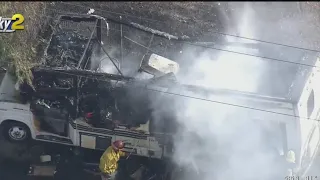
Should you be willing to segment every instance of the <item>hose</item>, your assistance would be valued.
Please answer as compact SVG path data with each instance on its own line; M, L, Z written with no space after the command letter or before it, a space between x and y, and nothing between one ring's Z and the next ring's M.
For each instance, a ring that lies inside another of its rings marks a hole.
M138 139L135 144L134 148L132 149L130 153L127 157L126 160L128 160L128 159L131 155L133 153L134 149L136 149L137 146L139 141L141 140Z

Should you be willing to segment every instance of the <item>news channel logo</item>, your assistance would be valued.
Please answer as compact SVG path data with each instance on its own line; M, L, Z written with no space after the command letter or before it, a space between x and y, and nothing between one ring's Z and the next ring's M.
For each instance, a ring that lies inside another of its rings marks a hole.
M16 31L17 30L24 30L24 24L23 26L24 20L24 16L21 14L14 14L11 18L1 17L0 18L0 32L3 33L11 33Z

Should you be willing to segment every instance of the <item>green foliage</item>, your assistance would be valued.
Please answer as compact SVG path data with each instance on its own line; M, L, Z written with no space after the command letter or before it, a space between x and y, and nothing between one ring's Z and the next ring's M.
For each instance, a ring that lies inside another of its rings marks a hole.
M44 16L45 12L46 2L9 2L0 2L0 12L1 16L7 17L11 17L15 13L19 13L23 15L25 19L24 23L25 29L21 31L17 31L13 33L7 33L6 36L0 36L0 66L8 68L8 70L14 74L19 82L26 80L30 85L32 78L30 68L37 63L37 53L35 49L40 44L39 37L40 32L44 26L46 19Z

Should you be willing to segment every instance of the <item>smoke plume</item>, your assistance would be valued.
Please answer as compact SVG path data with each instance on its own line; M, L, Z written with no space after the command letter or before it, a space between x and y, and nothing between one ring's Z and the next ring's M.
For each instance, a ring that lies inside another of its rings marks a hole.
M281 166L274 161L277 156L276 142L279 137L275 132L277 127L270 125L266 119L260 120L252 119L252 110L221 104L191 99L183 98L180 103L179 107L175 107L176 115L181 127L176 135L174 160L178 165L191 168L188 176L176 178L187 180L197 178L192 175L198 174L202 180L222 179L233 180L266 179L272 179L282 171ZM214 88L232 89L242 91L256 92L266 63L260 59L226 52L214 52L206 51L199 53L195 52L191 47L185 47L183 55L179 58L186 60L188 57L194 60L189 65L188 71L183 73L178 76L180 82ZM250 6L246 4L243 9L237 29L240 36L249 37L255 37L252 21L255 16ZM240 104L235 98L210 96L205 98L217 101L228 102L235 104ZM249 50L241 49L234 47L223 47L226 49L248 53ZM229 42L237 42L237 39L231 38L225 38ZM243 106L250 104L249 102L240 101ZM259 117L264 117L265 113L261 113ZM198 95L190 93L191 97Z

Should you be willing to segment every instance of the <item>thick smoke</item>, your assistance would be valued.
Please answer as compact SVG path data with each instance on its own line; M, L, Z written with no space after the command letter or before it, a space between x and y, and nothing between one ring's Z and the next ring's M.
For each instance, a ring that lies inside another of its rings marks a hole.
M259 81L265 70L266 62L259 58L223 51L209 50L197 54L193 49L195 47L186 47L182 56L177 58L182 59L192 59L192 62L188 62L190 67L187 72L179 75L179 80L185 83L199 85L207 87L216 88L230 89L249 92L256 92L259 85ZM245 6L237 28L240 36L251 38L257 36L254 33L254 26L252 26L252 18L254 17L254 13L248 4ZM226 45L221 47L221 49L249 54L259 55L257 49L250 48L246 48L239 46L234 46ZM225 37L227 44L244 44L248 43L253 44L257 42L251 41L228 36Z
M279 163L275 163L275 159L279 158L276 141L281 138L275 133L277 127L269 124L273 124L267 119L257 120L252 118L252 110L215 103L183 98L181 101L182 106L176 107L176 112L177 118L181 126L176 136L174 160L179 165L187 167L191 167L193 175L199 173L198 178L205 180L220 179L234 180L265 179L271 179L280 173L285 171ZM194 60L188 69L188 73L183 73L178 76L180 81L186 83L209 87L230 89L242 91L256 92L263 72L265 64L261 59L224 52L213 52L206 51L198 54L192 50L192 48L187 47L184 51L184 57L192 57ZM238 31L240 36L251 37L255 36L253 26L251 22L254 17L254 12L247 4L244 9L238 25ZM249 102L239 101L235 98L210 96L205 98L219 101L248 106ZM245 50L233 47L233 51L248 52L253 50ZM195 179L195 177L190 176L177 178L180 179ZM236 42L236 39L227 38L226 40ZM266 116L263 112L259 117ZM191 97L198 95L190 93ZM224 47L224 49L230 49L231 47ZM277 177L283 178L283 174Z
M273 133L277 127L269 125L264 119L260 120L252 120L252 118L250 110L239 109L236 107L229 107L225 105L214 104L209 102L203 102L196 100L184 100L184 108L179 109L178 120L183 125L178 134L175 143L176 150L174 155L174 159L179 165L188 166L194 166L197 172L205 176L201 179L208 180L213 178L222 179L262 179L274 176L279 170L273 160L276 156L278 144L274 144L279 136ZM228 99L220 99L219 101L228 102Z
M91 62L90 67L91 70L96 70L107 73L114 74L119 74L118 70L117 69L110 59L109 56L112 58L114 62L120 70L125 76L132 76L138 79L148 79L153 77L153 76L147 73L142 72L138 72L139 67L136 65L140 63L141 62L132 61L132 55L128 55L123 58L123 62L121 63L120 61L119 54L119 48L115 47L110 48L106 46L104 47L107 52L108 52L108 56L98 45L93 49L93 54L91 58Z
M176 104L170 104L166 103L164 108L159 104L159 100L154 102L153 108L157 110L153 115L157 122L163 122L163 114L169 114L173 111L180 126L175 137L175 147L174 160L180 167L187 167L189 173L180 176L175 179L192 180L196 179L207 180L217 179L236 180L247 180L284 178L286 169L279 155L283 153L279 147L279 142L281 138L279 134L279 125L266 118L271 114L261 112L253 117L253 110L180 97L172 96L168 98L175 98ZM178 75L179 82L213 88L219 88L250 92L257 92L262 81L262 75L270 68L269 61L247 56L225 52L209 50L196 51L194 47L186 46L179 57L173 58L187 65L187 70ZM239 36L282 42L286 37L280 37L273 28L280 25L285 26L291 26L286 30L291 32L288 39L293 40L283 44L294 44L297 39L297 34L292 33L292 29L298 29L292 19L277 21L273 19L268 23L262 24L249 4L246 2L242 12L235 15L239 18L236 25L230 27L229 33L233 34L235 28ZM227 103L253 107L259 109L266 109L249 102L241 101L235 98L211 96L204 98ZM251 54L259 55L258 50L224 45L223 49ZM226 37L227 44L236 43L254 43L254 41L245 41L238 38ZM104 70L110 73L118 73L108 59L106 60L109 64L104 67L113 68ZM278 48L279 52L267 54L273 56L283 53L283 49ZM280 120L284 117L280 115L272 117L276 120ZM180 92L192 96L199 96L199 94ZM95 62L100 62L103 57L98 56ZM278 86L273 83L272 89ZM278 75L285 76L286 72ZM192 62L186 61L192 58ZM279 59L288 59L280 57Z
M95 70L101 71L107 73L114 74L118 74L118 72L115 66L114 66L109 58L100 47L99 45L96 45L94 49L93 50L93 55L91 58L91 62L90 69ZM118 51L116 48L111 48L111 50L108 49L109 52L108 53L110 57L115 57L115 56ZM119 64L118 61L114 61L118 66L119 68Z

